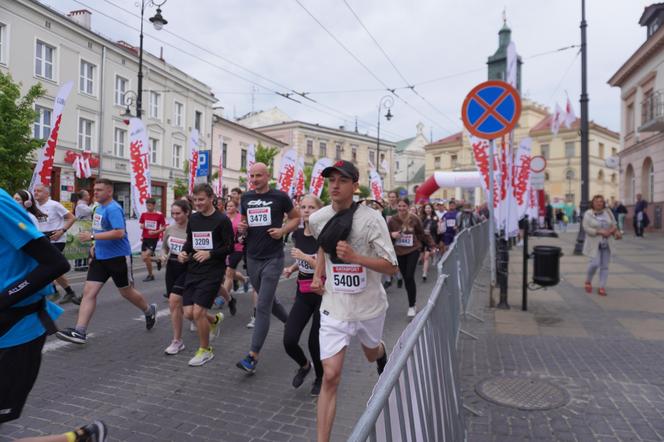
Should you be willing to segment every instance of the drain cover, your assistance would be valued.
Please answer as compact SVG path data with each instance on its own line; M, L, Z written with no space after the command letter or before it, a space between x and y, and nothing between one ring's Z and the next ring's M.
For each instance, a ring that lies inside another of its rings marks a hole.
M488 401L502 405L524 410L547 410L560 407L566 404L569 400L569 396L566 390L551 383L543 380L525 377L503 376L497 376L482 381L476 385L476 392L483 398Z

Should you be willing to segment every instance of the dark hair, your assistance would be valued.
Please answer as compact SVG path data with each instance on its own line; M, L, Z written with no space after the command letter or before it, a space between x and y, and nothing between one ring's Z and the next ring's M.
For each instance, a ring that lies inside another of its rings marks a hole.
M428 205L431 209L432 213L431 212L432 219L437 219L437 217L435 209L432 203L428 202L430 203L425 203L422 207L421 219L424 221L425 220L426 220L427 215L425 210Z
M95 181L95 184L102 184L113 187L113 183L111 180L104 178L100 178Z
M21 189L16 192L24 203L23 206L27 212L31 213L32 215L36 217L39 221L46 220L47 216L37 207L36 202L32 193L26 190ZM29 207L25 207L26 200L30 202Z
M230 203L234 204L236 206L236 210L239 210L238 206L233 199L228 199L224 204L223 206L225 211L227 210L227 205Z
M388 192L388 197L392 194L393 194L398 197L398 192L396 190L392 190Z
M215 194L213 189L211 185L207 183L200 183L194 186L192 194L204 193L209 197L214 197Z
M191 214L191 207L188 202L189 201L183 200L175 200L172 204L172 206L176 206L180 208L181 210L187 214Z
M156 200L153 198L150 198L146 199L146 204L156 204Z
M408 198L406 197L401 197L403 198L399 198L398 202L404 202L406 205L410 206L410 202Z
M242 194L243 192L241 188L237 187L231 189L231 192L235 192L239 194Z

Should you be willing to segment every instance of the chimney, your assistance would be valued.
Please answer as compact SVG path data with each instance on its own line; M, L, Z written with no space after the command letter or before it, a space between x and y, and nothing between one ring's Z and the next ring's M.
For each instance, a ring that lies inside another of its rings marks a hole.
M89 30L91 29L91 18L92 12L86 9L82 9L78 10L75 10L68 13L67 16L73 21Z
M345 126L344 125L340 125L339 128L339 130L343 131L345 130Z

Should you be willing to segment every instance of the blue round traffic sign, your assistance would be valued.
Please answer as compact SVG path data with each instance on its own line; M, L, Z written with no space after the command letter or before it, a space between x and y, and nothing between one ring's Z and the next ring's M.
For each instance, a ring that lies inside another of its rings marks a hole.
M497 138L513 130L517 123L521 112L521 101L518 91L511 85L503 81L491 80L482 83L474 87L466 97L462 106L462 119L466 128L472 135L489 140Z

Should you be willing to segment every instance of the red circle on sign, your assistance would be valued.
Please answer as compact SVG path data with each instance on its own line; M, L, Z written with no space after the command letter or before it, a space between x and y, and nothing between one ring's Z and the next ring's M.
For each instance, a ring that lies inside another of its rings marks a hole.
M530 167L532 172L538 173L544 171L546 168L547 163L545 157L540 155L536 156L531 157Z
M478 91L488 87L498 87L504 89L507 94L504 98L498 99L487 108L481 104L480 105L485 108L485 113L495 114L494 109L502 103L507 96L513 96L515 109L513 118L509 121L504 122L504 128L492 134L492 139L498 138L512 131L518 123L521 111L521 102L519 93L513 86L506 82L497 80L490 80L485 82L481 83L476 86L469 92L464 100L462 107L462 118L465 128L473 135L485 139L487 134L476 129L476 126L470 123L467 116L467 108L471 100L478 98Z

